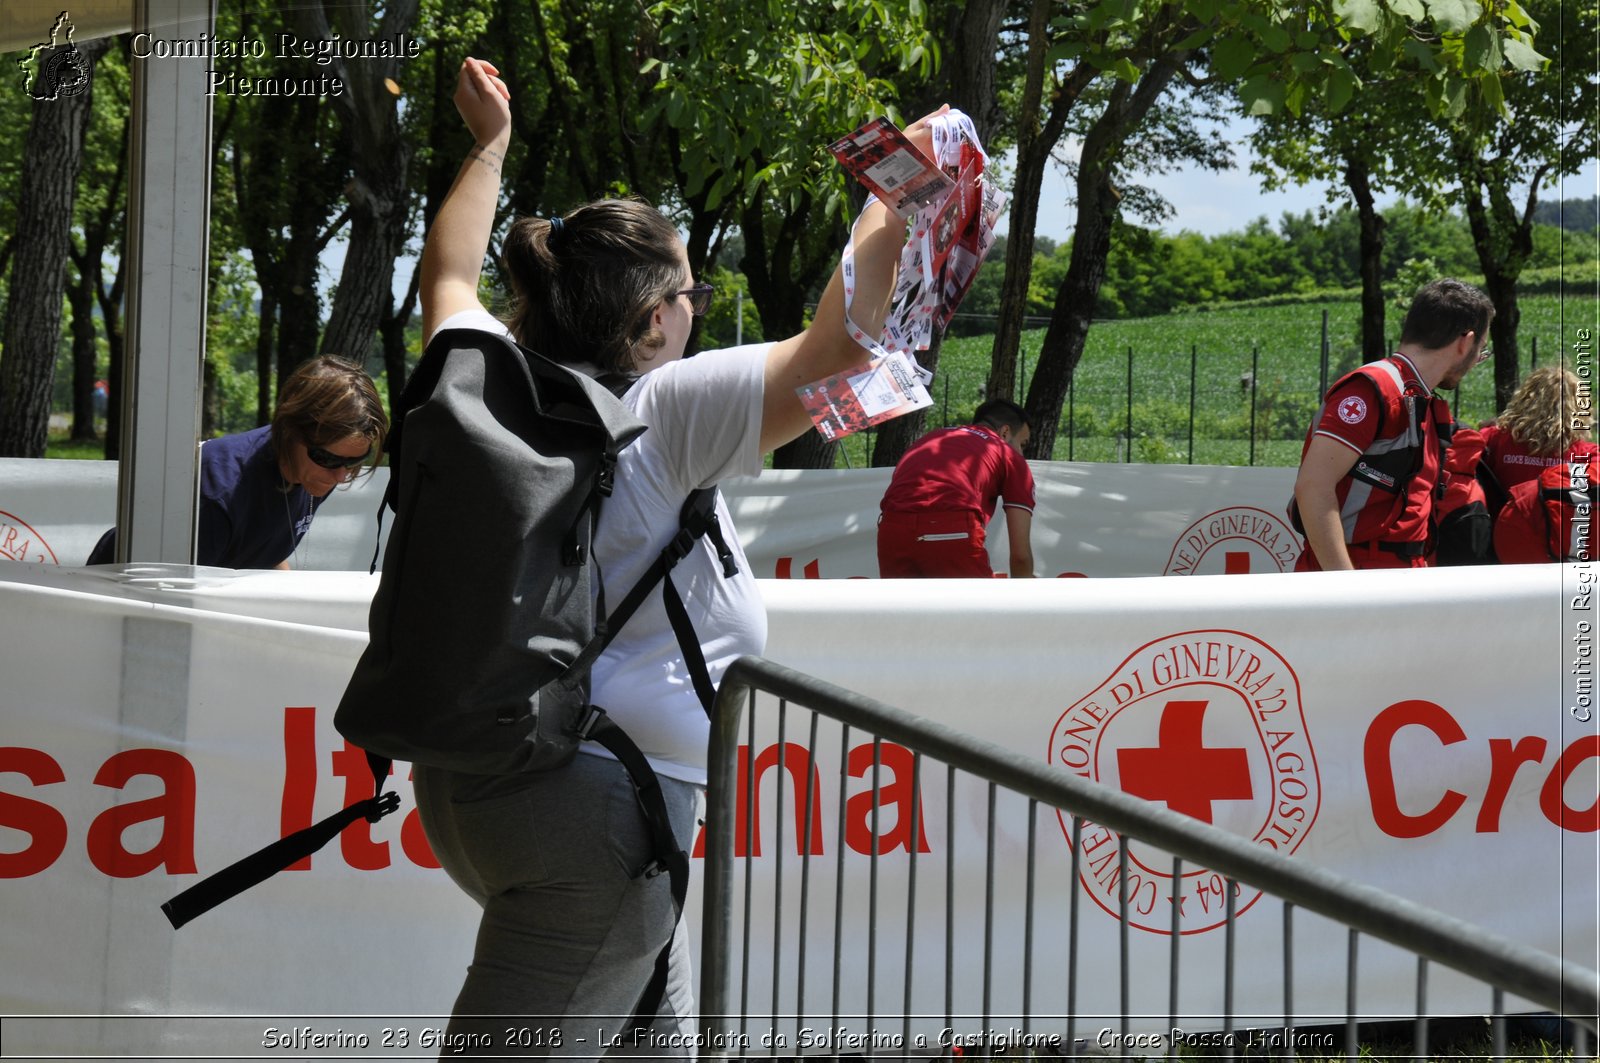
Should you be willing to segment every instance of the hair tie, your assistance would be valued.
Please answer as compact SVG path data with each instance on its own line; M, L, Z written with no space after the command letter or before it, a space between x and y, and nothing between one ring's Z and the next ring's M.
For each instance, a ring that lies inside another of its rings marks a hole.
M560 234L564 226L564 222L562 218L558 216L553 216L549 219L550 231L550 237L553 238Z

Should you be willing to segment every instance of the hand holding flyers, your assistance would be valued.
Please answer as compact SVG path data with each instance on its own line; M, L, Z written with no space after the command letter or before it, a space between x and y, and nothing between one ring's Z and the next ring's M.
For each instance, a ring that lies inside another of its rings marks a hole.
M914 362L914 352L929 347L934 330L946 327L994 241L994 226L1005 204L1005 194L983 178L987 159L969 117L946 107L900 131L884 118L875 119L829 147L844 167L886 205L910 223L891 306L880 337L867 336L848 316L854 284L854 239L845 249L842 264L846 285L846 319L852 335L871 357L862 367L802 387L797 390L823 437L833 440L933 403L925 388L933 377ZM913 141L928 143L932 158Z

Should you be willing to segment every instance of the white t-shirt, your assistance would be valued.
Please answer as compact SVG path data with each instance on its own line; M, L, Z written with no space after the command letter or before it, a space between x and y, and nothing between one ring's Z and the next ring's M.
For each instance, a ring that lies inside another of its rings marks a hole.
M605 586L607 607L614 610L678 530L681 507L690 491L733 476L758 474L763 464L759 441L767 344L701 353L660 367L638 379L621 399L649 429L621 453L613 495L602 503L593 550ZM597 660L592 672L592 700L615 719L663 775L704 786L708 725L657 587ZM671 574L697 632L714 685L737 656L762 653L767 635L764 607L724 501L719 496L717 512L724 536L740 570L728 579L710 539L702 538ZM469 328L509 336L504 325L481 308L451 315L438 328ZM582 752L607 756L599 746L585 742Z

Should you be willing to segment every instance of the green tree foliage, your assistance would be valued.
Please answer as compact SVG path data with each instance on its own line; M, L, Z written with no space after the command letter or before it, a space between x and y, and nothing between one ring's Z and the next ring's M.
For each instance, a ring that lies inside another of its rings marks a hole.
M831 272L845 238L846 188L826 145L872 117L885 113L902 124L911 117L897 107L906 86L925 82L932 75L936 51L923 23L928 11L920 0L843 0L832 5L710 0L692 5L659 2L648 9L654 39L642 72L655 81L644 124L666 130L674 187L670 197L689 233L690 265L698 272L711 257L712 234L729 225L740 228L744 252L739 262L768 337L798 332L808 297ZM779 451L775 461L781 468L832 465L831 448L812 432Z
M1578 56L1592 55L1600 20L1600 8L1591 0L1568 4L1555 0L1530 0L1521 21L1531 30L1537 17L1542 41L1568 64L1519 64L1498 81L1503 99L1470 100L1451 111L1455 121L1445 128L1449 148L1441 153L1460 183L1458 199L1469 222L1486 290L1497 308L1493 326L1497 410L1505 408L1518 384L1519 278L1534 256L1534 213L1540 194L1556 177L1575 173L1595 158L1597 145L1596 114L1600 92L1591 69L1576 69ZM1494 41L1477 43L1487 64L1496 60Z
M1369 71L1380 77L1399 67L1425 71L1416 103L1435 116L1447 117L1473 101L1497 102L1502 68L1535 68L1542 60L1532 47L1531 29L1514 3L1490 8L1462 0L1423 5L1412 0L1343 0L1329 7L1197 0L1178 4L1105 2L1068 9L1052 23L1049 41L1030 39L1030 48L1048 48L1057 90L1074 85L1073 78L1111 79L1126 87L1103 96L1109 103L1088 126L1079 163L1073 259L1058 296L1026 405L1041 430L1031 438L1030 454L1050 454L1055 424L1097 302L1120 205L1118 178L1129 139L1142 133L1156 100L1177 77L1198 84L1211 79L1238 86L1239 104L1247 114L1304 113L1310 101L1321 101L1331 114L1346 110ZM998 393L1014 378L1015 349L997 343L992 381ZM1045 158L1019 151L1019 181ZM1061 99L1086 100L1083 89L1051 97L1051 121ZM1007 288L1025 290L1025 279L1008 270Z

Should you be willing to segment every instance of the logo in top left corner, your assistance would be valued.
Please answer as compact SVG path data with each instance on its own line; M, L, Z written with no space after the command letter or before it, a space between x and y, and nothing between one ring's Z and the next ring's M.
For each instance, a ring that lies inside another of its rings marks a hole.
M21 72L25 93L34 100L49 102L82 94L90 84L91 66L73 40L75 29L68 12L64 10L58 15L45 40L32 46L17 64Z

